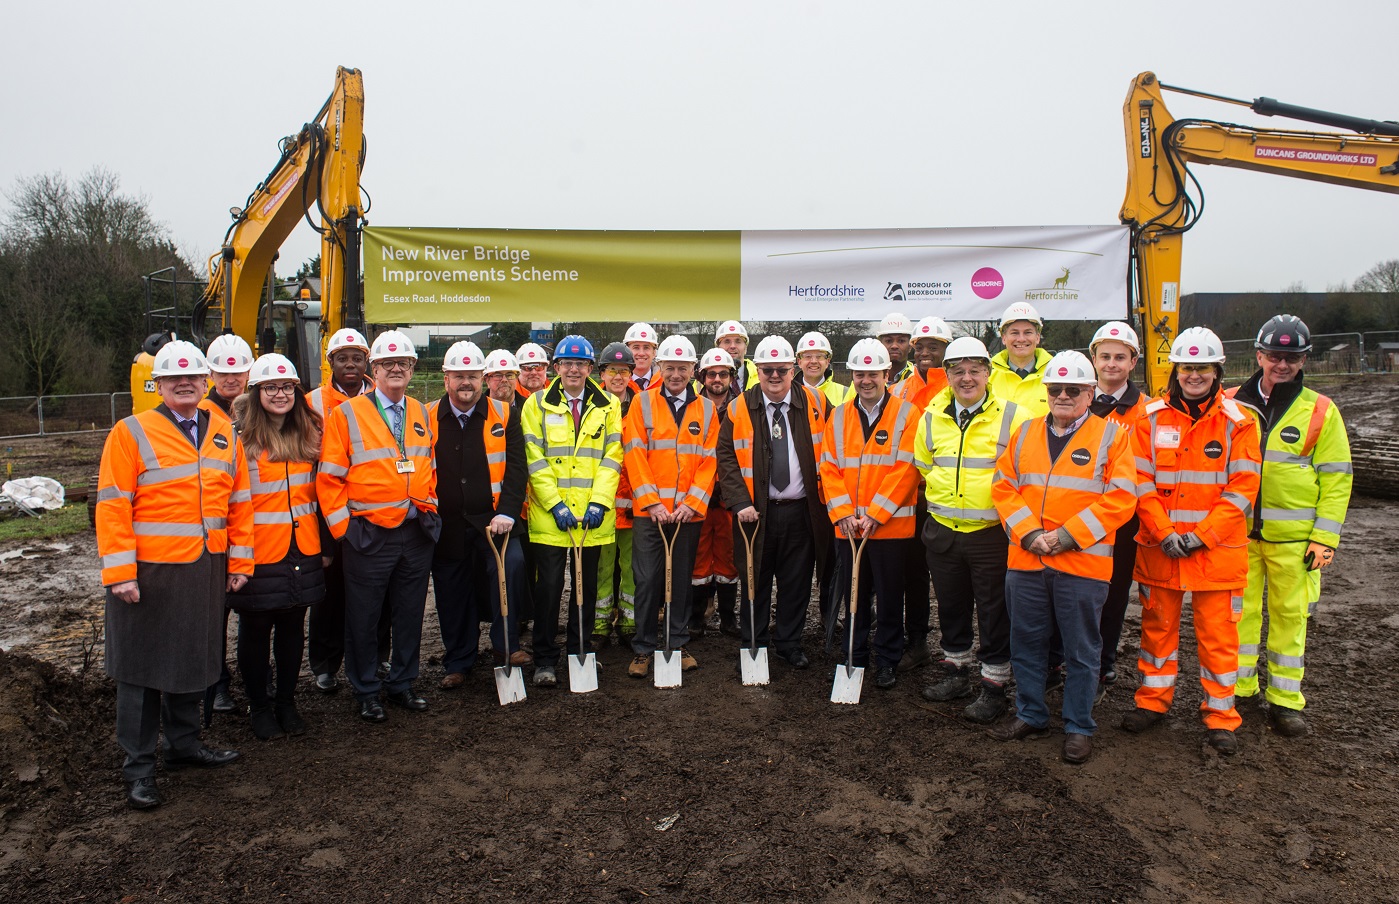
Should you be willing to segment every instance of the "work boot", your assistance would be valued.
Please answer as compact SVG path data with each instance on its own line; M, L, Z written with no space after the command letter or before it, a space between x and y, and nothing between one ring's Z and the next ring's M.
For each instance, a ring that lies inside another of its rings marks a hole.
M556 666L538 666L535 670L533 677L533 685L537 687L553 687L557 686Z
M252 729L257 739L265 741L283 737L285 733L281 727L271 707L266 704L252 709L250 713L250 720Z
M1223 756L1233 756L1238 752L1239 746L1234 731L1226 729L1210 729L1207 733L1207 744Z
M1300 711L1277 705L1271 705L1268 709L1270 726L1274 732L1285 737L1298 737L1305 736L1308 732L1308 728Z
M691 612L689 622L689 633L692 638L704 638L707 627L707 614L710 605L716 594L713 583L692 589L699 591L691 600Z
M1120 727L1128 732L1137 733L1144 732L1160 723L1164 718L1164 714L1159 712L1138 707L1125 714L1121 720Z
M692 671L698 668L698 663L694 656L685 649L683 647L680 651L681 657L681 667L682 671Z
M307 729L306 724L300 715L295 704L277 704L274 709L277 722L285 733L291 735L300 735L305 733Z
M633 658L628 668L628 673L632 678L644 679L649 673L652 657L644 654L637 654Z
M738 595L739 585L735 583L718 583L716 590L717 601L716 606L719 616L721 633L735 637L741 637L741 633L738 623Z
M931 655L927 645L927 636L910 636L903 657L899 664L899 668L906 671L922 667L931 662Z
M924 688L921 695L926 699L933 702L945 702L970 695L972 692L967 669L953 665L947 664L944 668L944 677L939 681Z
M982 681L980 687L980 694L976 700L964 709L963 715L971 721L982 724L990 724L1005 714L1008 705L1006 692L1004 687L987 681Z
M886 690L893 688L896 684L895 667L886 665L878 668L875 673L874 682L877 688Z

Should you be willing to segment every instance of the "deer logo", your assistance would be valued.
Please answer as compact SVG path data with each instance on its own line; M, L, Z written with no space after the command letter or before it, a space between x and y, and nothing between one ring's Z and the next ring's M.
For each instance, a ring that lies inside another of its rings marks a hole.
M1067 288L1070 272L1070 268L1060 267L1063 272L1063 276L1054 280L1053 289Z

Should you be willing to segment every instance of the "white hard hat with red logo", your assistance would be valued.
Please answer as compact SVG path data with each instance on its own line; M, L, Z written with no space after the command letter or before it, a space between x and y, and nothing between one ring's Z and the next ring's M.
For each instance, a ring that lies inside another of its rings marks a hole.
M860 340L853 345L847 357L847 367L851 372L866 371L887 371L891 365L887 350L882 342L876 339L866 338Z
M735 320L726 320L717 327L715 337L716 342L723 337L731 335L742 337L745 341L749 339L749 335L743 325L739 322Z
M1137 335L1131 326L1123 322L1113 321L1105 324L1096 331L1090 343L1090 352L1095 352L1098 344L1105 341L1115 341L1120 342L1127 346L1136 354L1140 354L1140 347Z
M1068 350L1054 355L1045 367L1042 378L1043 384L1097 385L1097 377L1090 361L1080 351Z
M722 349L713 348L706 352L700 361L698 371L702 373L712 367L723 367L730 370L734 370L734 362L732 356Z
M265 382L280 381L289 381L298 382L299 378L294 364L286 357L277 353L269 353L256 359L249 374L248 386L253 387Z
M449 348L444 358L442 368L444 372L482 371L486 366L484 356L479 348L475 343L468 341L458 341Z
M358 348L368 354L370 350L369 343L360 332L352 328L343 328L338 330L330 337L326 350L326 358L330 357L336 352L343 349Z
M1023 320L1032 323L1038 328L1043 328L1043 319L1037 310L1027 302L1015 302L1005 309L1000 320L999 329L1003 331L1007 326L1017 321Z
M753 358L756 365L788 363L795 363L795 355L791 345L785 338L778 336L768 336L759 342Z
M207 376L210 371L205 357L194 344L183 340L172 340L163 345L156 354L152 370L152 377L165 377L185 375Z
M822 333L814 331L803 334L798 342L796 349L798 354L809 352L820 352L829 356L833 353L832 348L827 338Z
M376 337L372 345L369 358L371 362L388 359L407 358L417 360L417 355L413 344L405 334L397 330L389 330Z
M991 355L982 341L974 337L961 337L951 341L945 350L943 365L945 369L962 360L983 360L989 365Z
M253 353L247 342L235 334L221 334L211 341L205 356L210 369L217 373L243 373L248 371L253 363Z
M515 354L517 366L532 365L547 365L549 361L546 351L538 344L530 342L521 346Z
M948 343L952 342L953 336L951 328L941 317L930 316L922 319L915 325L912 336L913 342L922 339L933 339Z
M697 355L693 345L689 339L683 336L673 335L665 339L660 345L655 359L659 362L684 362L693 363L697 361Z
M1221 341L1213 331L1203 327L1191 327L1181 332L1173 342L1168 359L1173 363L1195 363L1220 364L1226 360Z
M519 369L515 356L508 351L496 349L490 352L486 357L485 372L488 375L501 372L508 372L517 373Z
M638 322L631 325L626 332L623 341L625 345L634 342L641 342L648 343L654 346L658 344L658 335L656 331L649 323Z
M914 335L914 326L911 320L903 314L895 312L886 315L877 328L876 336L900 334L910 336Z

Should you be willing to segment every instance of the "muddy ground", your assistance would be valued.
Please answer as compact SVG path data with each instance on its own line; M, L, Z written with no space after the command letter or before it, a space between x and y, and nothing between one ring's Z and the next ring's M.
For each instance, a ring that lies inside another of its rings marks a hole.
M805 673L775 663L769 688L742 687L732 640L712 634L690 646L702 665L678 690L662 691L624 676L628 653L615 645L602 650L602 690L586 696L532 689L527 702L500 708L489 672L474 674L461 692L437 691L441 646L429 613L421 688L433 705L426 715L393 710L382 727L360 723L345 692L326 697L302 686L299 703L311 727L304 737L258 743L239 716L218 716L206 740L243 750L243 760L222 771L161 773L164 806L144 814L125 809L112 727L113 691L90 652L100 601L92 535L70 538L71 548L1 560L0 667L0 898L8 901L537 900L1006 901L1399 901L1399 802L1399 616L1391 602L1399 561L1391 551L1399 526L1392 503L1357 497L1311 631L1306 686L1313 735L1300 741L1274 737L1257 711L1245 708L1241 755L1226 761L1202 749L1198 683L1185 679L1167 726L1143 737L1117 730L1136 682L1130 671L1100 706L1094 759L1079 768L1059 760L1061 736L1003 746L959 718L957 705L928 705L917 695L927 675L907 672L889 693L868 686L859 707L829 704L833 661L818 653ZM1386 430L1394 413L1392 386L1334 386L1342 411L1368 407ZM1139 624L1134 606L1123 641L1130 662ZM1192 642L1182 645L1181 675L1196 675Z

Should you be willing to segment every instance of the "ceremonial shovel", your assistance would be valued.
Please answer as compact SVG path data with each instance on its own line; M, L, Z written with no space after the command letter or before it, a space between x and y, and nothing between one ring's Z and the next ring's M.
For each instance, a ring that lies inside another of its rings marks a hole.
M865 534L857 545L853 536L847 538L852 550L852 584L847 612L847 623L848 645L847 662L843 665L837 665L830 699L831 703L850 704L859 704L865 668L853 666L856 629L855 615L858 604L858 596L862 556L865 545L873 534L872 528L869 533Z
M502 628L505 638L504 665L494 667L494 679L500 705L503 706L526 699L526 691L523 679L523 670L518 667L512 667L510 661L512 651L510 650L509 611L506 577L505 557L509 542L509 533L505 534L501 545L497 546L492 535L487 531L486 536L496 560Z
M655 651L654 676L654 686L658 688L679 687L682 682L681 656L678 651L672 650L670 628L673 591L673 551L675 541L678 537L680 525L676 525L674 531L668 536L664 525L658 523L657 526L665 547L666 583L663 616L665 627L664 649Z
M747 590L745 601L749 617L750 633L750 645L740 649L740 668L742 684L746 686L768 685L770 681L768 661L768 647L757 647L756 636L758 632L753 601L754 579L753 544L757 529L757 522L753 522L754 526L751 535L745 526L745 522L739 521L739 529L745 544L747 564Z
M587 693L598 689L596 654L583 652L587 648L583 608L583 569L582 558L587 529L582 527L576 538L572 529L568 531L573 548L574 567L573 600L577 608L577 618L580 637L580 654L568 656L570 689L574 693Z

